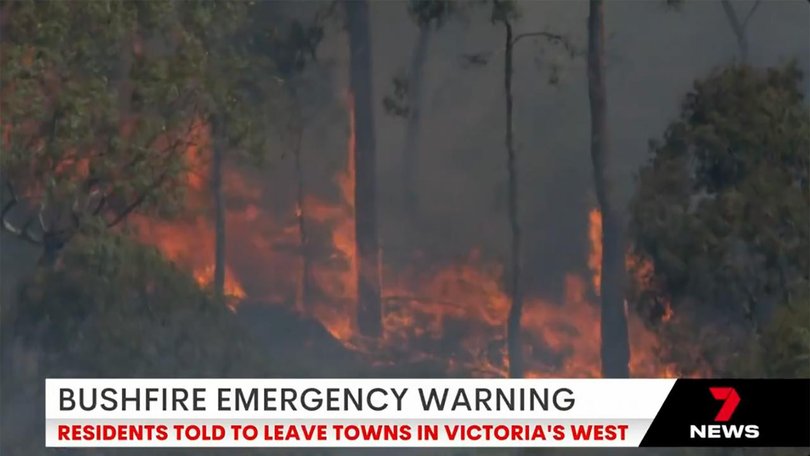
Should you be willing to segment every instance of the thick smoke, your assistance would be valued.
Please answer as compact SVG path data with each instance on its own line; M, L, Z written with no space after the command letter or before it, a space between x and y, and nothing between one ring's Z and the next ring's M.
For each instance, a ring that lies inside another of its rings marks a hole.
M503 28L489 23L487 10L475 10L445 26L431 37L423 85L422 130L418 183L421 218L415 221L402 215L399 183L405 121L385 113L381 99L392 91L392 77L404 74L416 41L417 29L405 14L406 2L375 2L372 7L373 60L375 79L380 216L385 262L405 261L416 246L439 259L466 254L472 247L481 247L487 256L504 259L507 245L502 52ZM552 298L561 296L564 274L586 268L588 210L595 205L588 142L588 105L584 57L569 57L560 48L526 39L516 47L514 87L516 140L520 182L520 209L525 239L526 279L530 292ZM608 80L611 144L620 166L612 170L624 201L632 194L635 170L646 160L648 139L658 137L677 113L680 100L695 79L737 58L737 44L719 2L686 2L675 11L663 1L640 2L628 0L609 2L606 7L608 38ZM309 96L310 118L304 148L308 188L325 195L336 192L330 181L345 159L345 111L343 106L348 58L340 31L334 29L320 50L319 62L304 75L311 87L320 88ZM797 58L802 69L810 69L810 38L807 3L800 1L763 2L749 22L750 60L753 65L773 65ZM544 30L564 34L584 53L587 3L560 1L519 2L522 14L515 27L518 33ZM289 188L290 169L283 165L269 177L280 192ZM470 68L464 64L463 54L485 53L489 64ZM734 2L739 11L747 13L753 2Z

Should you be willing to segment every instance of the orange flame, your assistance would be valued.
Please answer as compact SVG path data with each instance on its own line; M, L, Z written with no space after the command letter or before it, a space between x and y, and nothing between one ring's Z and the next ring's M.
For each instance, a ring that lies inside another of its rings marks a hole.
M214 230L212 224L203 217L198 215L177 221L155 220L142 215L134 214L128 220L136 229L141 241L154 245L170 260L191 270L196 281L202 288L212 285L214 272ZM204 158L210 147L210 133L207 125L200 121L193 121L186 141L189 145L185 151L187 195L186 208L196 213L203 207L207 206L205 178L210 169ZM232 305L234 301L245 297L246 293L230 268L226 266L225 277L225 293Z
M312 273L314 285L325 299L315 299L303 307L319 320L334 337L349 345L355 334L355 318L357 295L357 263L355 245L355 168L354 164L356 147L354 101L353 93L348 92L346 97L348 120L348 131L346 165L335 177L339 200L337 204L330 204L313 196L306 196L306 217L319 224L331 227L331 245L328 249L331 253L326 260L313 264Z
M295 309L301 280L295 266L302 263L296 220L299 210L313 230L329 233L324 239L313 239L316 253L309 259L312 291L298 309L318 321L349 349L360 350L378 363L431 362L456 375L505 376L508 364L504 336L510 301L502 283L503 266L485 259L481 251L473 248L467 256L445 265L420 259L408 267L383 268L384 335L373 344L359 337L356 330L357 270L354 213L355 175L355 136L353 96L346 97L349 128L345 166L335 176L336 203L309 192L301 208L294 204L281 218L262 206L264 180L228 165L225 169L225 190L228 201L226 290L238 300L247 297ZM590 250L587 261L592 277L569 273L565 279L565 294L558 302L534 296L526 297L522 319L525 360L529 377L598 377L600 373L599 306L591 299L598 294L601 277L601 214L596 208L588 213ZM167 257L192 271L202 287L210 284L213 270L213 223L202 215L182 221L165 222L135 217L143 240L157 246ZM640 318L631 312L627 315L631 344L631 372L637 376L675 376L677 367L661 361L662 343ZM204 171L188 175L189 211L209 208ZM207 154L207 141L200 141L201 146L187 151L191 169L207 169L202 159ZM628 263L649 274L653 264L628 256ZM207 138L208 130L202 126L194 132ZM673 318L670 307L662 321Z
M592 281L593 289L598 297L601 289L602 247L602 219L600 209L595 208L590 210L589 215L589 225L588 234L590 249L588 259L588 266L592 273Z
M600 296L602 257L602 215L599 209L594 208L589 211L589 227L588 231L589 235L590 249L588 260L588 264L589 268L592 272L592 284L596 295ZM628 249L625 258L626 270L635 274L632 278L634 282L647 289L651 289L653 286L652 280L654 273L654 267L652 261L648 258L643 258L636 256ZM674 317L674 312L669 302L663 302L664 308L661 318L662 322L668 322Z
M478 252L474 251L460 263L435 270L427 268L412 272L392 295L390 289L386 290L384 351L396 347L408 347L408 355L396 352L392 355L401 360L405 355L415 359L426 358L438 345L449 348L453 361L447 367L460 366L462 371L483 375L506 376L507 361L503 337L510 301L501 284L502 266L483 262ZM576 274L568 274L565 279L565 297L559 304L534 297L526 298L522 320L527 377L600 377L600 308L589 300L586 280ZM662 347L656 336L633 314L628 316L632 343L631 370L635 376L674 376L674 367L656 358ZM419 290L421 295L413 295L414 290Z
M628 327L631 343L631 372L635 373L641 370L646 370L638 363L646 363L645 358L649 358L649 353L659 353L663 350L657 336L650 331L641 319L629 312L625 304L625 308L628 315ZM599 209L593 208L589 213L589 234L590 248L588 264L592 274L592 283L595 295L599 296L601 283L602 241L602 215ZM653 264L649 259L635 256L629 249L625 256L625 262L626 270L634 274L631 279L636 283L647 288L651 287L654 270ZM660 319L662 323L670 322L675 314L667 301L664 305L664 312ZM664 370L658 374L667 377L674 377L677 373L676 365L666 364L660 367Z

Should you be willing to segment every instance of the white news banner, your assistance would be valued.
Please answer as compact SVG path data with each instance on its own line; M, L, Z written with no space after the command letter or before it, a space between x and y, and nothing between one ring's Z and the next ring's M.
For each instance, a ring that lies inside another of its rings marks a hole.
M527 379L47 379L46 384L46 446L61 447L337 447L594 446L638 446L676 381L672 379L555 379L551 380Z

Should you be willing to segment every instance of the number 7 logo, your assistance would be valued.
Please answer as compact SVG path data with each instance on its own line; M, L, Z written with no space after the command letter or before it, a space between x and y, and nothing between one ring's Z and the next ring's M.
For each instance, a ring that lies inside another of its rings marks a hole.
M716 416L714 422L726 422L730 420L740 401L740 397L734 388L730 387L709 387L710 391L714 399L724 401L722 406Z

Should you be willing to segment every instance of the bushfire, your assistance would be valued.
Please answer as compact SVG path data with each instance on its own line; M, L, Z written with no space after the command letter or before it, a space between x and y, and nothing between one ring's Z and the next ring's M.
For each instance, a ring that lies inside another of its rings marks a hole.
M511 300L503 287L503 265L486 261L475 246L454 264L417 264L409 268L382 266L383 338L371 342L359 336L355 322L357 294L354 218L354 133L351 103L346 165L334 178L336 202L309 193L283 217L262 209L262 182L230 163L224 170L225 193L228 204L226 238L227 249L226 292L230 297L230 305L238 312L238 301L247 298L275 305L285 305L317 320L349 349L359 351L376 363L398 363L428 360L444 364L449 375L506 376L505 324ZM564 302L553 302L535 297L526 297L522 319L527 377L598 377L600 373L599 308L598 303L601 256L601 215L595 208L589 214L590 277L572 273L566 276ZM214 253L214 231L206 182L209 146L208 129L201 123L192 133L199 136L187 153L189 165L187 205L188 218L173 221L157 220L141 216L132 219L142 241L156 246L166 257L191 271L201 287L209 286L213 275ZM634 376L667 377L678 375L676 366L661 362L662 345L654 333L632 312L628 316L631 345L631 371ZM297 216L326 236L307 238L314 246L302 246ZM300 292L303 282L309 288L305 295ZM628 256L628 262L639 261Z

